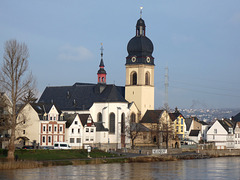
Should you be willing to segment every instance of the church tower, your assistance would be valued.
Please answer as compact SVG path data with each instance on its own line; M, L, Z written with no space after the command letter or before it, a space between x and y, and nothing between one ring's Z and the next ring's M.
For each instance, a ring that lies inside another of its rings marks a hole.
M136 27L136 36L131 39L128 43L127 47L128 55L126 58L126 65L125 63L126 71L126 78L125 93L125 97L128 102L134 102L139 110L140 114L139 118L141 119L147 110L153 110L154 108L154 57L152 56L153 48L153 44L150 39L146 37L146 28L144 20L142 18L142 11L140 18L137 22Z
M106 84L106 74L107 74L104 68L103 55L103 47L101 43L101 50L100 48L101 52L101 59L98 72L97 74L98 78L98 83L101 84Z

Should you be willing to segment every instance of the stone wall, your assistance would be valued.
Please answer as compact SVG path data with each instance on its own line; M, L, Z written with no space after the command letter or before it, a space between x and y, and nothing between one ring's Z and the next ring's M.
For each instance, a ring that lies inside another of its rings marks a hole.
M196 152L202 154L202 155L206 155L212 157L216 157L231 156L240 156L240 150L238 149L226 149L222 150L196 150Z

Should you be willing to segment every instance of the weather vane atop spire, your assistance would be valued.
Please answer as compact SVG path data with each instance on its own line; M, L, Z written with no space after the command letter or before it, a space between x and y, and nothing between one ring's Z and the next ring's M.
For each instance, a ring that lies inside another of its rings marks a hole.
M140 10L140 18L142 18L142 11L143 7L141 5Z

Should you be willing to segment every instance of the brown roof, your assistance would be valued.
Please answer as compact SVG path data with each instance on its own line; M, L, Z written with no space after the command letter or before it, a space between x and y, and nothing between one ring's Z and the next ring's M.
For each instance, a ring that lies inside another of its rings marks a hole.
M163 110L147 110L145 114L140 122L141 123L158 123L161 116L163 112Z

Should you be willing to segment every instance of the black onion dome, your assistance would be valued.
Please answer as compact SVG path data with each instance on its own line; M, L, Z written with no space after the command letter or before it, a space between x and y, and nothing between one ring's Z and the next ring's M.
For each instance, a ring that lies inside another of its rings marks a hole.
M136 36L134 37L128 42L127 49L129 56L133 55L134 56L142 55L145 56L152 56L153 48L153 44L151 40L145 36Z

